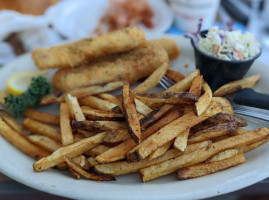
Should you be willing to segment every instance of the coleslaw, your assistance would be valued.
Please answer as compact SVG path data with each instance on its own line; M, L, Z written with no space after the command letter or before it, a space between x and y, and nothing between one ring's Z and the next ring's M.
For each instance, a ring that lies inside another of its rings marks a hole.
M240 30L232 31L226 31L219 28L215 26L209 29L207 34L205 38L200 37L198 43L198 48L203 52L207 54L221 59L228 60L244 60L249 59L257 55L260 51L260 44L254 37L251 33L247 32L243 34Z

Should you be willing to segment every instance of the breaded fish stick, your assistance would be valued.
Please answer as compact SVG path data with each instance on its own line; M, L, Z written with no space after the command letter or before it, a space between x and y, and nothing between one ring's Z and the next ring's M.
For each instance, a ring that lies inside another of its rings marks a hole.
M180 54L180 49L177 44L176 41L175 41L171 39L165 38L161 38L163 39L158 39L149 41L149 43L158 44L162 46L166 51L169 57L169 60L173 60L177 58Z
M39 48L35 49L32 53L32 58L39 69L56 68L72 68L80 65L84 63L100 57L116 53L124 52L129 51L142 45L145 43L145 36L143 30L136 27L129 27L122 30L112 32L106 35L94 38L83 39L76 42L71 43L50 48Z
M52 85L56 91L66 91L73 88L83 87L85 86L102 84L117 81L128 81L129 83L133 83L140 79L148 76L160 66L165 62L167 62L167 53L160 45L152 44L147 43L145 46L141 47L129 52L121 54L100 59L100 61L93 62L84 66L72 69L61 69L55 73L52 79Z

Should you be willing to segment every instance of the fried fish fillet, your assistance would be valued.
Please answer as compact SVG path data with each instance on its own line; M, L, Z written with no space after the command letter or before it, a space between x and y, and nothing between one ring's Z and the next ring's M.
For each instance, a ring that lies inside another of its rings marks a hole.
M112 56L107 56L83 66L77 68L67 69L61 69L57 71L54 75L52 79L52 84L55 91L66 91L70 89L92 85L104 84L115 81L128 81L129 83L133 83L140 79L148 76L163 63L168 62L168 57L166 52L163 47L157 44L148 43L142 47L137 48L131 51Z
M100 57L116 53L124 52L129 51L142 45L145 43L145 35L143 30L133 26L122 30L112 32L106 35L104 35L94 38L83 39L76 42L71 43L50 48L39 48L35 49L32 53L32 58L36 65L39 69L56 68L72 68L80 65L84 63Z

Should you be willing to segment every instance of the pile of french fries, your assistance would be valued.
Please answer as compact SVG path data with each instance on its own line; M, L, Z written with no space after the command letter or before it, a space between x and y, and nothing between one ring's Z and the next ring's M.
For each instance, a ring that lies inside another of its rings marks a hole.
M37 160L33 165L34 172L39 172L53 168L61 170L68 170L78 179L82 177L98 181L108 181L115 180L115 176L123 175L139 171L143 183L175 172L180 180L193 178L208 175L246 162L244 153L268 141L269 137L269 129L264 127L254 130L248 130L242 127L247 127L247 122L234 114L233 108L225 98L220 97L238 88L251 87L257 83L257 76L248 81L235 82L216 91L213 96L211 89L200 74L199 70L194 71L185 77L178 72L168 69L169 63L165 62L145 80L132 90L128 82L118 81L101 85L73 89L66 92L50 94L41 99L41 104L59 103L59 114L57 115L42 112L28 108L24 114L25 118L21 125L13 117L4 110L0 110L0 134L17 148L26 154ZM164 75L173 80L175 84L161 93L149 93L158 83ZM122 87L122 95L114 96L108 92Z

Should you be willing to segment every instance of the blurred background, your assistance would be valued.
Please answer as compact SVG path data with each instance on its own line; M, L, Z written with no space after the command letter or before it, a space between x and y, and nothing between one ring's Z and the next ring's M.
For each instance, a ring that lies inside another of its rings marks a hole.
M103 34L132 25L136 25L144 29L147 34L162 34L166 33L173 34L182 35L186 32L195 32L200 18L204 19L202 29L206 29L214 25L221 27L233 26L235 29L239 29L243 32L248 31L255 35L256 39L261 43L263 52L259 60L266 63L269 55L269 0L161 0L55 0L0 0L0 67L10 62L20 55L32 51L34 48L42 46L47 47L60 43L66 40L76 40L87 37ZM0 199L66 199L51 195L29 188L0 174ZM212 198L210 199L269 199L269 180L265 180L254 185L236 192Z

